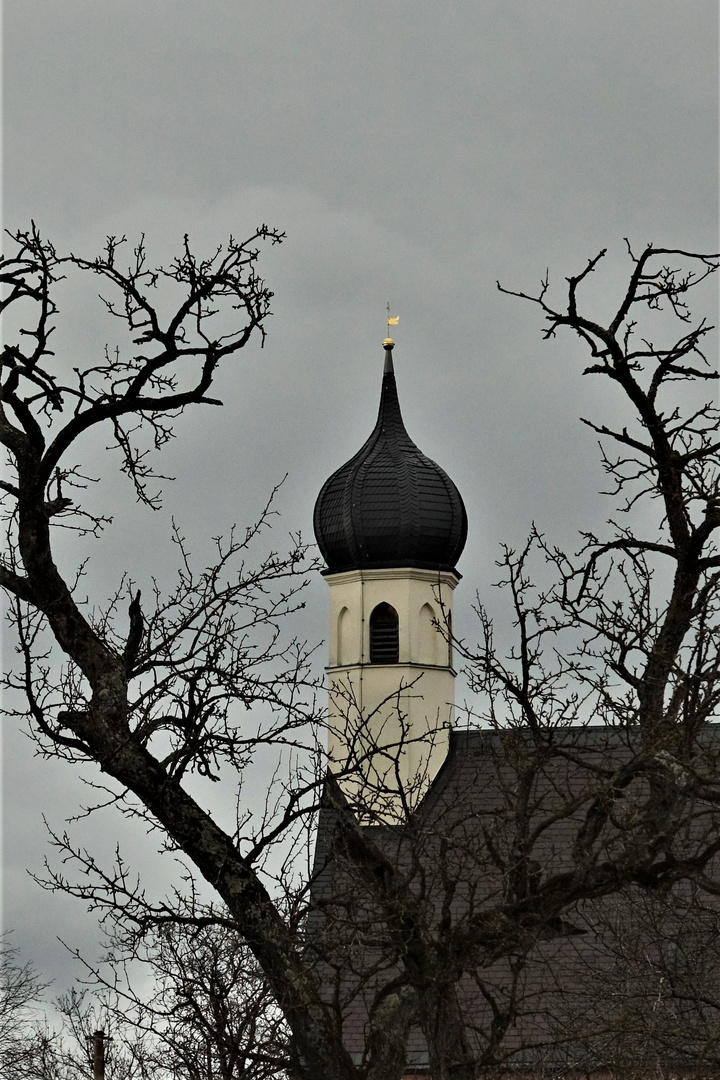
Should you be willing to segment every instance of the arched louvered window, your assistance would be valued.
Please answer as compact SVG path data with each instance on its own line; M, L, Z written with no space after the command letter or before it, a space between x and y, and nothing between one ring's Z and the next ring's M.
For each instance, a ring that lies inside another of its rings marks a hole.
M399 662L399 639L398 614L392 606L383 602L375 607L370 617L370 662L381 664L394 664Z

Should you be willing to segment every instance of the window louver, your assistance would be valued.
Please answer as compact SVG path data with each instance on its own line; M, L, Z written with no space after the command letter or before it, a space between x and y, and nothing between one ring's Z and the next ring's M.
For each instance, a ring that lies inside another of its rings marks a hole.
M370 619L370 662L381 664L396 664L399 660L399 640L398 617L396 610L390 605L386 603L382 603L373 610Z

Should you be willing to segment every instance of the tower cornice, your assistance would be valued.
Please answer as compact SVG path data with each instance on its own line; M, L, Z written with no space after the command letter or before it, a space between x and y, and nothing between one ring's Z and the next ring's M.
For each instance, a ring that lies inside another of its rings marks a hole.
M322 571L322 575L329 584L341 583L346 584L362 582L404 580L417 581L433 584L445 585L454 590L462 576L456 571L442 570L409 566L392 566L384 568L362 568L336 572L329 570Z

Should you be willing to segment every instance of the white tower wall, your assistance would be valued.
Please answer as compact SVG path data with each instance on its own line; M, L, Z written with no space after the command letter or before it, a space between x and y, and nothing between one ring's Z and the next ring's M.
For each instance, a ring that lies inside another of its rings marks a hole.
M411 802L415 802L445 759L448 743L448 728L453 716L455 676L447 628L451 626L453 591L459 579L453 572L400 567L387 569L359 569L325 575L330 591L329 666L329 752L333 769L342 776L344 768L351 770L342 782L348 793L358 792L360 783L369 804L400 810L402 788ZM398 663L374 663L370 662L370 615L381 602L391 605L398 614Z

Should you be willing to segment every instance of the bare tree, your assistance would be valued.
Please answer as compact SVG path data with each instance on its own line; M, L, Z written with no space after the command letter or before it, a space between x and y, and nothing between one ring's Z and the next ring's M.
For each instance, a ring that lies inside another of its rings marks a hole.
M39 1008L45 986L30 963L19 963L18 950L11 946L7 936L0 941L0 1071L7 1080L24 1080L33 1076L33 1070L39 1057L43 1057L43 1043L42 1032L39 1026L40 1015Z
M189 773L216 780L223 763L241 771L261 745L314 749L314 715L306 652L300 643L281 634L281 619L300 603L298 596L312 563L299 540L285 556L270 550L255 566L246 561L253 541L268 526L270 507L255 527L218 543L217 557L211 568L195 570L179 533L174 537L181 561L176 589L167 597L156 591L145 614L128 578L99 615L83 611L74 581L65 581L53 557L53 525L95 530L106 524L72 501L85 474L66 458L80 436L98 426L111 435L141 502L157 504L149 452L166 444L177 416L190 405L219 405L209 394L219 364L262 330L272 296L255 273L259 242L282 238L264 226L245 243L231 242L207 259L196 258L187 242L169 269L149 269L142 244L134 249L127 269L119 267L123 243L112 238L96 260L60 254L33 229L14 236L15 252L2 261L3 307L18 342L4 347L1 437L10 457L11 477L2 487L8 507L9 554L0 571L2 585L9 591L21 662L8 684L25 692L33 727L43 749L74 762L93 761L120 786L114 791L129 810L163 825L170 849L183 851L222 897L268 977L291 1020L299 1051L312 1068L341 1075L348 1062L336 1034L328 1030L315 980L257 869L273 837L243 820L234 836L221 829L182 785ZM56 360L50 345L57 311L53 293L61 276L71 271L96 275L103 285L107 310L123 324L134 346L131 356L119 351L81 370ZM279 832L298 818L303 797L314 791L314 779L291 794L273 827ZM48 633L66 657L60 677L48 661ZM171 296L165 318L153 294L162 286ZM119 628L121 597L126 596L129 630Z
M83 1008L82 997L72 992L59 1002L59 1011L65 1018L64 1030L50 1024L45 1013L47 983L43 983L30 962L20 963L18 949L11 946L7 936L0 944L0 1072L5 1080L87 1080L92 1074L90 1042L85 1036L96 1027L96 1014L92 1009ZM131 1056L121 1054L115 1057L121 1063L119 1068L110 1070L109 1080L130 1080L134 1071L128 1067Z
M31 724L44 752L98 765L119 805L157 828L221 899L217 906L199 906L180 895L150 900L120 858L109 871L63 836L55 838L85 875L79 883L56 874L53 880L143 934L161 925L224 930L245 943L289 1029L289 1072L309 1080L393 1080L402 1075L411 1041L424 1045L432 1077L474 1080L480 1069L515 1068L556 1038L548 1026L521 1027L537 985L524 974L532 964L561 978L584 904L620 901L626 890L668 888L685 881L709 895L716 895L718 749L706 727L717 711L720 492L716 407L694 399L695 389L718 377L702 351L710 326L692 322L686 297L718 267L717 258L650 247L633 259L630 282L609 324L580 315L578 295L599 259L570 281L567 305L553 309L547 282L533 299L549 318L548 336L567 325L591 351L590 373L607 377L618 389L629 419L616 429L588 422L621 451L603 459L626 516L607 539L587 534L582 555L570 559L535 533L523 553L505 552L504 567L520 641L506 656L495 647L491 621L481 608L482 647L456 643L471 667L486 750L481 773L446 771L425 800L407 797L402 829L366 824L368 805L348 803L334 777L324 785L324 843L310 890L295 855L306 850L322 787L319 720L306 650L281 630L311 566L303 546L248 561L268 522L219 544L213 566L198 572L178 531L180 571L175 591L144 603L128 578L100 614L84 610L74 580L63 578L53 554L53 526L99 529L104 523L75 503L85 470L68 460L81 434L99 426L110 432L140 499L153 505L151 455L168 440L177 414L191 405L218 404L209 394L219 362L242 347L267 316L270 295L255 274L258 241L281 239L265 227L245 245L233 242L203 261L186 245L168 270L148 270L141 244L125 270L118 267L123 247L113 239L97 260L59 254L33 230L15 235L15 251L2 262L5 310L18 315L17 343L5 347L0 434L11 458L11 480L4 483L11 545L0 579L10 595L20 661L8 684L26 694ZM49 351L56 281L65 272L96 274L136 348L72 371ZM286 748L298 755L259 815L239 812L236 830L223 829L188 790L189 776L219 779L225 766L243 772L261 747ZM635 327L641 313L658 318L662 334L680 319L681 335L662 345ZM348 1050L347 1018L361 998L362 1048L355 1059ZM541 590L531 566L534 553L546 561L556 580ZM160 286L174 297L164 318L154 292ZM607 725L603 741L585 731L589 717ZM58 677L50 653L57 644L66 664ZM365 773L351 754L343 778Z
M227 928L212 924L199 926L197 916L195 924L165 923L140 936L116 925L104 966L89 969L85 982L102 1001L114 1027L131 1042L135 1059L142 1067L143 1075L159 1080L272 1080L286 1074L290 1064L288 1027L247 945Z
M615 946L601 927L631 918L635 888L670 894L683 882L706 895L711 908L720 891L718 856L719 741L712 725L720 699L720 559L716 539L720 521L720 412L704 394L719 376L705 352L713 326L692 320L687 297L717 270L717 258L650 246L632 259L631 277L613 317L604 324L581 313L579 294L602 255L570 280L565 307L552 306L547 279L532 299L548 317L547 338L568 326L592 356L585 374L607 378L619 390L618 428L589 418L585 423L599 435L615 511L607 538L584 533L581 553L569 557L535 531L523 551L503 553L501 586L509 593L518 641L503 651L485 607L478 607L483 635L480 648L454 643L467 662L478 701L470 718L484 730L456 738L455 761L401 831L374 833L375 853L348 821L335 794L334 882L324 899L326 952L338 958L333 969L338 1011L369 1020L393 997L402 1046L419 1026L431 1076L474 1077L479 1069L589 1067L575 1051L592 1046L596 1066L610 1065L624 1010L603 996L601 975ZM602 1006L592 1017L577 1012L578 969ZM666 1041L667 1054L687 1064L688 1045L683 1033ZM365 1033L354 1045L371 1061L372 1041ZM640 997L646 1014L653 1006L647 983Z
M274 1080L286 1074L289 1062L287 1028L246 945L224 928L170 924L157 927L139 940L133 934L116 928L105 969L93 969L86 965L85 979L53 1001L48 1001L46 990L30 963L20 964L17 951L4 942L0 959L0 1067L4 1080L88 1080L99 1075L110 1080ZM145 985L145 993L135 989L127 974L130 967Z

